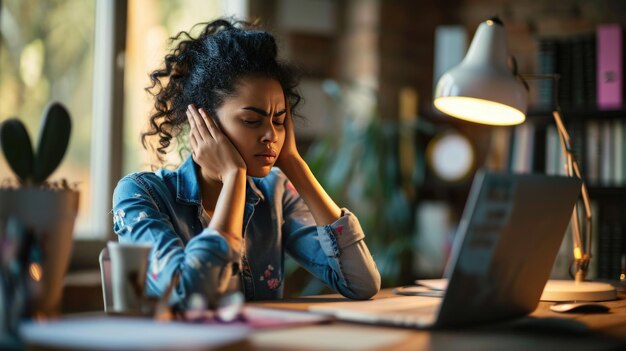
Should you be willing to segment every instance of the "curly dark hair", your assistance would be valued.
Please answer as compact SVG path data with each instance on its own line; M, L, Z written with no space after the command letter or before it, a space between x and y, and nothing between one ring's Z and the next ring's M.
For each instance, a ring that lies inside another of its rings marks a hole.
M158 135L157 157L162 162L172 138L178 137L188 123L185 112L189 103L204 109L212 116L216 117L216 111L228 96L233 96L238 79L249 76L261 76L275 79L280 83L293 115L301 97L296 90L300 77L293 66L277 59L277 44L272 34L258 29L256 25L246 22L227 19L219 19L211 22L198 24L206 26L195 39L189 32L182 31L169 40L179 43L165 58L163 67L150 73L151 85L145 89L155 98L155 111L150 117L150 129L141 135L142 145L148 150L147 138Z

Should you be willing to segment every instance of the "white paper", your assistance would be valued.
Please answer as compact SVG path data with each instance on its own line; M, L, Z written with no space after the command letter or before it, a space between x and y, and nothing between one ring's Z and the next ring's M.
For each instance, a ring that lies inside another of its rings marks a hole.
M245 339L251 331L247 327L240 325L214 325L192 324L176 322L161 323L146 319L114 317L98 317L96 318L82 318L66 319L49 322L28 322L21 324L19 332L24 342L28 345L33 344L58 348L68 348L98 350L147 350L170 349L181 350L224 346Z

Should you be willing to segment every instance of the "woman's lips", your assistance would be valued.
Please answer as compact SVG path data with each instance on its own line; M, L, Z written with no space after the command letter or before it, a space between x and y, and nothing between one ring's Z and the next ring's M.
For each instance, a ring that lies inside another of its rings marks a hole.
M277 155L277 153L275 151L271 150L272 151L268 151L260 153L255 155L255 158L259 158L267 164L272 164L275 162Z

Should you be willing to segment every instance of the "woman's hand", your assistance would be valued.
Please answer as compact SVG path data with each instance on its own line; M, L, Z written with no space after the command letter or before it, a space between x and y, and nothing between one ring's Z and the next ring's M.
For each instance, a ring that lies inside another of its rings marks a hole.
M288 163L301 160L301 157L297 149L296 144L294 129L293 119L292 118L290 106L287 103L287 108L286 117L284 121L285 133L285 141L276 163L277 166L282 169L284 168L288 168Z
M223 182L227 175L242 171L245 175L246 165L242 157L232 143L215 122L202 108L199 110L193 105L189 105L186 112L190 125L190 140L193 159L201 167L203 177Z

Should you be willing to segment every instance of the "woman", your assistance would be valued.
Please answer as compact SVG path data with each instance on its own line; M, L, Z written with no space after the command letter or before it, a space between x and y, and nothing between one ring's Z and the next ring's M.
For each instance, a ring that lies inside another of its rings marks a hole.
M247 300L277 299L282 297L284 253L288 253L307 270L342 295L354 299L369 299L380 289L380 276L364 241L364 234L355 215L337 206L316 180L296 148L292 114L301 99L295 89L298 82L289 66L277 60L277 47L273 36L243 23L220 19L207 24L197 39L182 31L174 40L184 38L165 59L165 67L151 73L152 86L148 88L155 98L155 111L150 119L152 129L142 135L145 148L147 137L155 136L159 138L158 156L164 155L172 139L187 130L192 155L174 171L162 169L155 172L132 173L119 181L113 196L114 229L121 242L153 244L146 285L148 294L160 296L176 273L181 277L173 293L173 300L184 307L191 296L197 294L210 302L226 290L231 280L238 281Z

